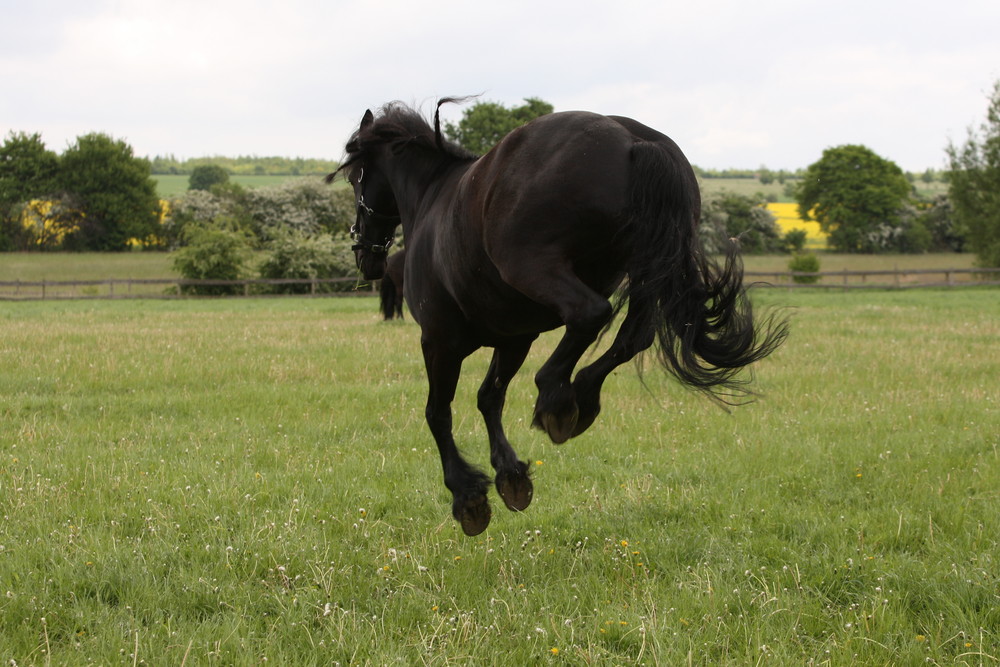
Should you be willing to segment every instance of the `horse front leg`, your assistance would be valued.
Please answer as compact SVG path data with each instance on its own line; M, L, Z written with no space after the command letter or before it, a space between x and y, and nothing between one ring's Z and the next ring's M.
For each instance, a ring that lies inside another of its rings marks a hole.
M484 531L490 522L491 510L486 496L490 481L489 477L466 462L460 453L453 438L451 404L454 398L463 359L468 355L434 342L433 337L423 337L422 346L429 383L429 391L425 414L428 425L435 440L441 457L445 485L453 495L452 514L467 535L474 536Z
M511 380L522 365L536 336L512 341L496 347L486 376L478 392L478 406L486 424L491 450L491 464L496 472L495 483L498 492L508 509L522 512L530 504L533 494L533 486L528 474L528 464L518 459L505 434L502 423L502 415L507 389Z

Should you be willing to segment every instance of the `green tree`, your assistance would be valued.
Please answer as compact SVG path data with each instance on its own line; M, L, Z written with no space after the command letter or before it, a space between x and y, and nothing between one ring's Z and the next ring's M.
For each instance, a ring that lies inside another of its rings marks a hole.
M229 174L227 170L219 165L210 164L196 166L192 171L189 178L188 190L210 190L213 186L228 183L229 179Z
M828 242L834 249L845 252L878 252L893 248L893 240L901 226L900 213L906 203L912 188L902 170L894 163L879 156L866 147L858 145L845 145L825 150L820 160L809 166L795 191L801 217L805 220L811 214L823 231L829 235Z
M487 152L511 131L536 118L553 112L553 106L538 98L525 98L525 104L517 107L508 108L497 102L480 102L465 110L462 119L457 125L445 123L445 133L447 137L473 153L481 155Z
M46 148L39 134L15 133L11 132L0 147L0 250L26 249L31 241L21 223L22 214L28 202L34 199L51 198L56 189L59 160L56 154Z
M357 275L354 254L350 249L353 242L342 232L337 239L326 233L311 235L293 228L288 228L281 231L268 245L269 253L260 268L260 277L267 279L323 279ZM271 285L269 291L276 293L309 293L313 289L311 285L301 284ZM318 285L317 291L322 292L342 291L354 289L356 284L349 282Z
M61 190L65 191L85 215L80 230L67 239L66 244L75 249L101 251L117 251L127 249L130 238L143 239L158 232L159 204L155 182L150 175L150 165L147 160L135 157L131 145L98 132L77 137L76 143L68 148L61 157L58 182Z
M969 244L977 256L977 263L984 267L1000 267L1000 81L996 81L989 103L986 121L982 124L979 133L970 128L966 142L960 146L949 144L947 151L950 169L948 176L949 192L957 224L966 231Z

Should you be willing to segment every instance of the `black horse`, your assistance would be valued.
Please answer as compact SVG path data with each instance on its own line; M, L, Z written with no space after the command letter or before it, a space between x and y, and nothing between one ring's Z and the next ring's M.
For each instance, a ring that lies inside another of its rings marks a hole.
M689 162L670 138L631 119L579 111L546 115L510 133L487 154L479 158L444 140L440 130L440 105L456 100L440 100L433 124L405 105L390 102L376 115L368 110L346 147L346 158L339 169L353 185L357 200L355 259L367 280L382 277L397 224L402 223L406 245L404 292L411 313L421 328L421 344L429 382L426 418L441 455L445 484L453 495L452 513L468 536L483 532L492 517L487 497L490 478L464 461L453 439L451 407L464 358L482 346L493 347L492 360L477 397L487 428L497 491L509 510L525 510L534 495L527 464L518 459L503 430L501 416L507 388L540 332L565 326L563 338L535 376L538 393L532 422L558 444L584 432L599 414L601 386L609 373L658 341L660 361L680 382L734 404L749 393L737 371L771 353L786 336L787 323L770 317L755 325L735 242L720 267L704 255L696 233L700 209L699 187ZM620 311L625 317L608 350L573 375L576 364Z
M403 319L403 276L405 257L405 250L400 250L389 256L379 289L380 293L380 307L384 320L389 321L395 318Z

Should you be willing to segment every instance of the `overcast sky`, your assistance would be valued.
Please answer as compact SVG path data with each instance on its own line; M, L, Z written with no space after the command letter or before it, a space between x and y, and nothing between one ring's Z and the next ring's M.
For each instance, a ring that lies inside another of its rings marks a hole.
M0 131L39 132L50 149L61 152L80 135L97 130L127 141L144 156L270 155L338 159L365 109L398 99L431 112L438 96L483 93L482 99L514 106L527 96L541 97L559 110L580 109L631 116L675 138L692 162L704 168L800 168L816 161L826 147L859 142L910 171L944 167L944 148L985 119L989 93L1000 74L1000 1L961 0L923 4L907 0L757 0L642 0L560 1L356 0L0 0ZM458 121L461 108L445 115Z

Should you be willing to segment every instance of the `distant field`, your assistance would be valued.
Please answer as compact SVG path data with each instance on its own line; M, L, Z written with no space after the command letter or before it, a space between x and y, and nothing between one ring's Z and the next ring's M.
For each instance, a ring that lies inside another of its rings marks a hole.
M744 178L713 178L698 180L704 194L726 191L748 196L760 195L774 198L779 202L790 202L794 201L785 193L786 183L775 182L765 185L756 179ZM162 174L151 177L156 181L159 194L163 199L183 194L188 188L189 175L168 175ZM231 181L246 187L260 187L274 185L296 178L322 178L318 176L263 175L231 175ZM921 196L930 196L947 193L947 186L940 181L929 184L918 182L914 185Z
M32 253L0 253L0 281L80 280L121 279L153 279L179 276L173 269L173 256L165 252L81 253L36 252Z
M775 182L765 185L757 179L747 178L708 178L698 180L704 194L726 191L747 196L753 196L759 194L765 197L773 197L778 202L789 203L795 201L785 193L786 184L798 182L794 179L788 179L785 184ZM921 197L931 197L947 193L947 184L941 181L934 181L928 184L918 180L912 184Z
M189 175L153 175L153 179L157 182L157 189L161 198L168 198L181 195L188 190ZM291 179L302 178L302 176L280 175L230 175L230 181L249 188L277 185ZM321 179L321 176L315 176L316 179Z
M821 250L826 247L827 237L821 230L818 222L813 220L803 221L798 214L798 205L793 202L781 202L779 203L768 203L766 208L775 216L777 223L783 234L793 230L803 230L807 232L806 248L812 250Z
M747 196L761 195L765 197L772 196L780 202L792 201L785 193L786 184L779 183L776 181L766 185L762 184L758 179L744 178L705 178L698 181L704 195L712 194L725 191Z

